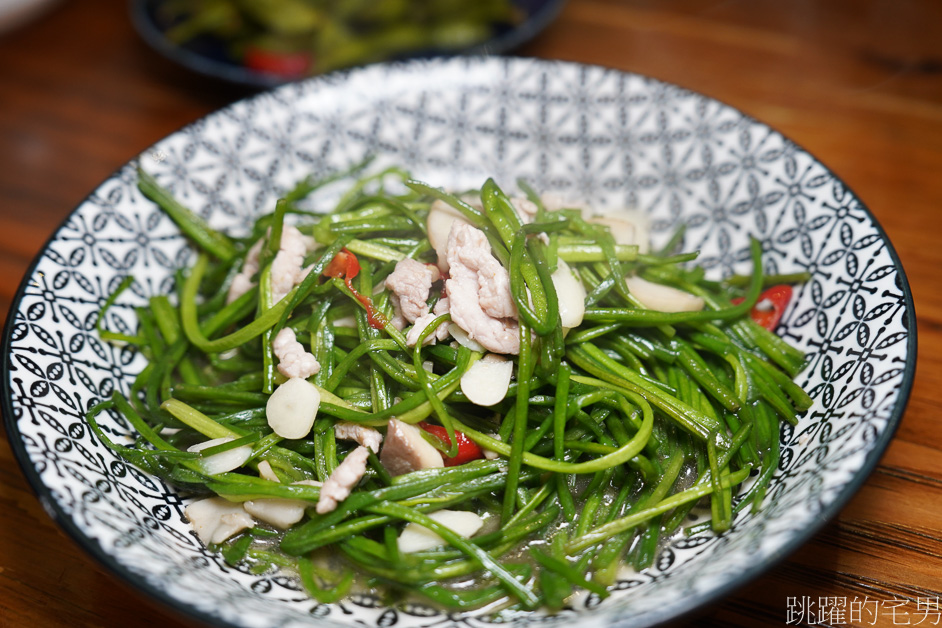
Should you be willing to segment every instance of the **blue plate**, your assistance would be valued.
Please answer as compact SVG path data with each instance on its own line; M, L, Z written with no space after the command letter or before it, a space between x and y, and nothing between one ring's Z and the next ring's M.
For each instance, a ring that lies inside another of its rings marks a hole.
M130 10L133 23L137 31L147 44L167 58L197 73L253 88L265 89L277 86L291 80L276 75L247 68L231 57L222 40L210 37L200 37L184 45L178 45L166 39L165 32L168 26L158 15L159 8L166 0L130 0ZM514 50L531 40L549 25L557 17L566 0L514 0L513 4L527 17L514 27L498 27L496 34L488 40L459 51L449 50L447 54L432 50L423 50L407 56L427 58L436 56L505 54Z

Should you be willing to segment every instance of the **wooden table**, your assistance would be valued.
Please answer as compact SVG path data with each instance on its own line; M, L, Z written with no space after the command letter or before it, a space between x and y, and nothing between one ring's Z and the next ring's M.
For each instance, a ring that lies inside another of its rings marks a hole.
M869 602L860 625L939 625L939 611L927 608L925 600L942 596L942 435L938 419L942 395L942 244L942 3L931 0L571 0L558 20L520 54L606 65L667 80L726 102L778 129L821 159L853 188L883 224L903 260L917 304L921 350L915 387L903 423L877 471L835 521L774 571L688 621L695 626L776 626L787 622L789 605L825 596ZM116 168L167 133L246 94L242 90L197 77L155 55L133 33L125 3L117 0L72 0L20 30L0 36L0 308L4 316L30 260L71 209ZM181 626L189 623L124 587L95 564L55 528L31 492L5 444L0 447L0 626ZM832 617L823 624L851 625L850 615Z

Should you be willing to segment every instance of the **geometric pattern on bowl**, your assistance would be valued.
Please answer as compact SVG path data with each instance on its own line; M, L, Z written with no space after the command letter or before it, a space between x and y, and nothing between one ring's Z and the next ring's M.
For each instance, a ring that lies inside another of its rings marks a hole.
M517 626L560 624L578 617L583 626L648 625L677 617L749 581L806 540L842 507L874 467L899 422L911 387L915 357L914 309L905 276L890 242L861 201L820 162L776 131L722 103L658 80L598 67L524 59L456 58L373 66L292 84L229 106L160 141L99 186L60 226L25 278L6 324L3 414L14 451L47 510L71 536L121 578L184 612L221 625L256 627L318 625L432 626L488 624L474 614L449 616L420 603L389 610L372 595L358 595L331 606L310 600L290 577L256 575L229 566L202 547L182 515L186 496L124 463L94 437L81 417L90 406L116 389L125 391L145 360L130 349L99 341L94 330L96 313L123 277L133 275L136 281L109 313L106 326L120 332L134 329L133 307L172 289L174 270L193 260L192 250L171 221L135 189L137 163L217 228L239 235L253 215L271 210L277 197L305 175L332 173L373 154L377 165L401 165L426 182L452 188L479 187L489 175L508 189L522 176L535 188L601 206L638 208L652 215L654 240L663 242L681 223L686 223L685 250L701 249L700 263L714 276L749 271L748 237L762 241L766 272L810 271L813 280L798 288L778 331L807 354L809 366L798 378L815 402L796 427L781 430L782 460L760 513L741 512L730 532L673 538L646 572L624 574L609 600L584 595L556 617L522 613L511 620ZM117 441L127 440L129 426L115 416L101 416L103 428ZM312 206L326 208L341 188L334 184L311 199Z

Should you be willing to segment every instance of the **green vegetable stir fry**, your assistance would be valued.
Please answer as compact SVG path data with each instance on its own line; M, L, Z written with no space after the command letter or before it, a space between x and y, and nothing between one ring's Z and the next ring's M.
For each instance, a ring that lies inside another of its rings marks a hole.
M230 57L251 69L289 79L421 52L453 52L487 41L502 27L511 26L523 20L522 12L509 0L347 0L164 0L157 5L157 17L170 25L164 34L174 44L185 45L201 37L210 37L224 43Z
M184 513L202 542L257 574L279 569L296 575L309 594L321 602L337 601L353 590L382 591L388 604L418 597L450 609L561 609L577 590L605 597L625 565L644 570L672 534L728 531L738 511L759 508L779 462L779 421L794 423L812 401L792 379L803 367L804 355L773 333L797 276L763 276L760 245L752 241L753 274L715 282L690 264L696 253L674 253L684 237L681 230L662 250L649 251L644 222L565 205L518 182L520 197L510 197L489 179L480 190L456 195L417 181L396 167L365 176L365 165L325 180L302 180L240 240L215 231L141 170L138 187L173 219L199 250L194 265L178 274L176 295L155 297L136 310L140 325L135 335L113 333L104 326L111 297L97 322L102 338L135 345L149 360L126 396L116 393L90 410L88 419L98 438L128 461L193 495ZM304 199L317 189L359 176L329 214L307 211ZM121 416L138 434L132 446L112 442L97 421L102 411ZM693 507L709 502L710 521L683 529Z

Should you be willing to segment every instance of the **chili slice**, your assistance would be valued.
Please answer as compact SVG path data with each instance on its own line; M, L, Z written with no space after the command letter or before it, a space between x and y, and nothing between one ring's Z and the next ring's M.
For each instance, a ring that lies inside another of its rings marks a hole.
M458 452L456 456L452 457L447 457L443 452L442 456L446 467L461 465L484 457L483 451L479 445L471 440L462 432L456 430L455 434L458 445ZM425 422L421 422L417 424L424 430L443 441L446 445L450 446L451 442L445 427L431 424Z
M779 324L783 314L793 294L792 286L785 284L780 284L769 288L762 292L756 304L750 311L750 316L756 323L773 332ZM731 301L734 305L742 302L743 298L736 298Z
M243 64L249 69L290 79L300 78L309 74L312 64L311 55L302 51L294 52L278 51L265 48L255 45L246 48L243 58Z
M375 329L384 329L387 323L384 316L376 310L370 297L360 294L353 286L352 281L358 274L360 270L360 265L356 256L344 247L335 256L323 271L324 276L343 279L345 284L359 302L365 307L368 324Z

